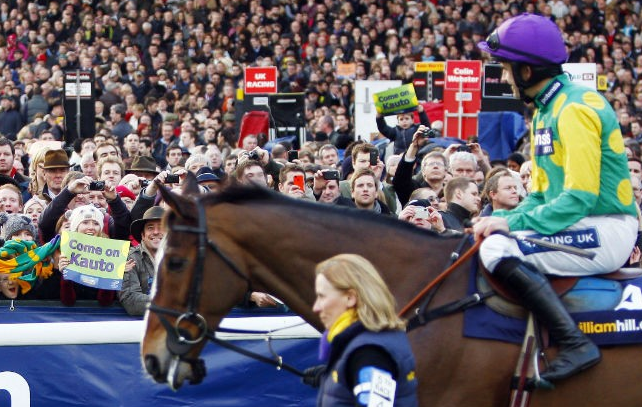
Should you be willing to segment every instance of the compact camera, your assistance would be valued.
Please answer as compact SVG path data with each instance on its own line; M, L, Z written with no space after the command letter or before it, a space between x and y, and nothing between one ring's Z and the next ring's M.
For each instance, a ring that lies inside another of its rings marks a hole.
M259 160L259 155L257 151L250 151L248 155L248 159L253 160Z
M103 181L91 181L89 185L89 190L92 191L104 191L105 187L105 182Z
M430 214L429 208L427 207L417 207L415 210L414 218L417 219L428 219Z
M175 174L168 174L165 179L165 182L166 184L179 183L179 176Z
M146 179L139 179L139 184L141 188L145 188L149 185L150 181Z
M459 152L471 152L470 147L467 145L459 145L456 151Z

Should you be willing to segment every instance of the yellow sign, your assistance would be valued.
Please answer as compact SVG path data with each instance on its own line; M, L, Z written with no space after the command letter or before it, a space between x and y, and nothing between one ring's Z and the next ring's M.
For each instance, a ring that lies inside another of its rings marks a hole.
M418 105L418 101L413 84L406 84L399 87L380 92L373 94L373 97L377 113L384 115L389 115L409 112L415 110Z
M415 62L415 72L445 72L445 61L435 61L433 62Z

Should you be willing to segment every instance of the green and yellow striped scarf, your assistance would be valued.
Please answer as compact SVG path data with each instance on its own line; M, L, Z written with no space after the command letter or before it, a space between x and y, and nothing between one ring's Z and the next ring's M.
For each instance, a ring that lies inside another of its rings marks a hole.
M60 245L60 237L57 236L49 242L39 247L32 241L26 241L18 239L6 241L4 245L0 249L0 273L6 273L10 274L9 278L15 280L21 288L22 295L31 290L38 278L47 278L53 273L53 261L50 257Z

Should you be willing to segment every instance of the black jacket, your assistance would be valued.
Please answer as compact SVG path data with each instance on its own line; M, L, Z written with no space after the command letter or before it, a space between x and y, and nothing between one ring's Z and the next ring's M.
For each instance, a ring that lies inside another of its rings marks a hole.
M472 215L470 211L459 205L452 202L448 204L446 211L440 211L446 229L451 229L461 231L463 231L465 227L464 224L465 221L470 219Z

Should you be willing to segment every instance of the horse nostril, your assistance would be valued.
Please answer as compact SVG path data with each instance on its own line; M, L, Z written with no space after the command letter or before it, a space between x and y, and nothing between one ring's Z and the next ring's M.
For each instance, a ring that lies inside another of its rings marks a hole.
M145 358L145 367L147 371L153 378L157 380L157 378L159 375L160 365L158 360L156 356L152 355L146 355Z

